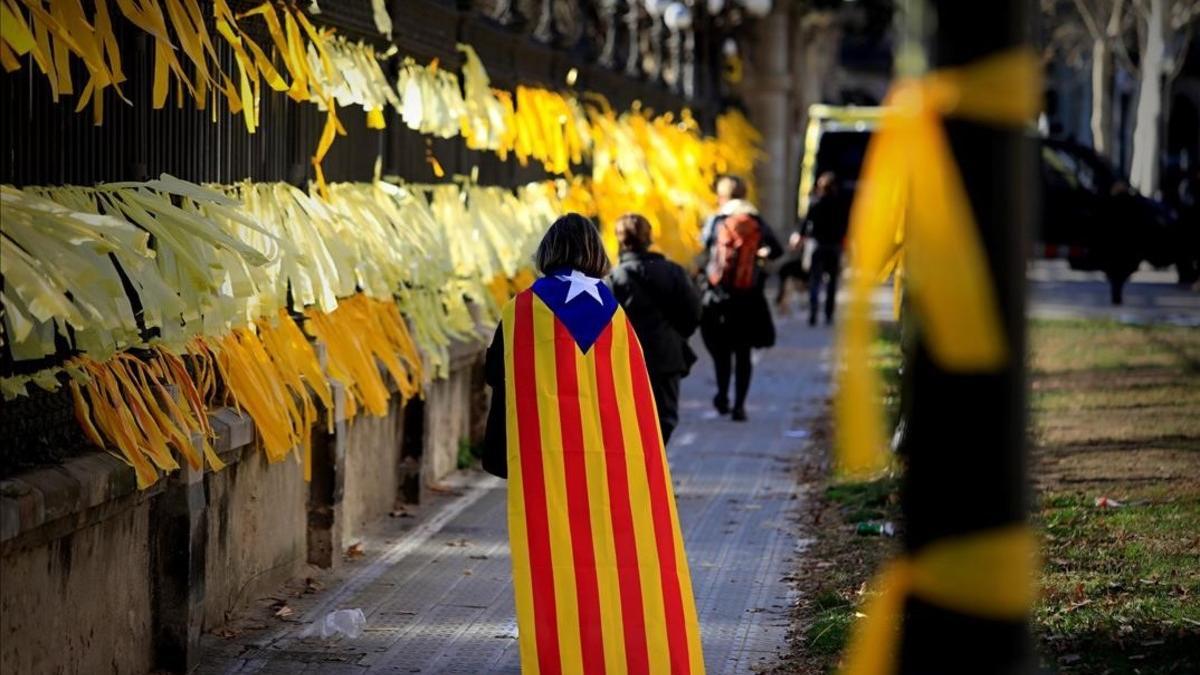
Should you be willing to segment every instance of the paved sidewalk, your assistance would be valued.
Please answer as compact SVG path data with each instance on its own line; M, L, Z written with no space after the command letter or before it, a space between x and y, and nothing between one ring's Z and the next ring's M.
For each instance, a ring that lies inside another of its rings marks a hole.
M269 627L230 638L205 636L206 657L199 673L518 673L519 669L505 520L504 482L469 471L453 477L454 494L438 495L413 518L392 518L378 524L363 541L364 556L321 578L324 591L286 598L294 613L284 619L270 619ZM811 329L794 319L779 322L779 346L760 355L751 394L748 424L736 424L711 412L712 366L703 358L683 387L681 425L668 449L700 618L707 670L711 673L746 673L771 664L785 648L793 592L784 580L790 563L806 544L793 516L807 503L792 474L796 458L805 445L806 419L817 413L828 390L827 351L831 330ZM359 639L324 640L300 635L313 620L339 608L363 608L367 628Z

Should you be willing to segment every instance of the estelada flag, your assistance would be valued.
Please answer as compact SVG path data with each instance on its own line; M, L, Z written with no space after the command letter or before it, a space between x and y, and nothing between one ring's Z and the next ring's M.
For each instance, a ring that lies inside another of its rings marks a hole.
M604 284L577 271L565 270L541 278L506 306L503 315L509 486L508 512L521 662L524 673L702 673L704 669L697 616L670 475L641 346L622 309Z

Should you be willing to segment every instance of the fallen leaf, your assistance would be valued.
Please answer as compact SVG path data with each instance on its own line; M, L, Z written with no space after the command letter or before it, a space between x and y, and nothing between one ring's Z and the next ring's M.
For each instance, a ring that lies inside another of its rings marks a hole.
M361 542L357 542L348 547L345 557L353 559L362 557L364 553L363 547Z
M285 604L281 606L275 611L274 616L281 618L289 616L293 614L294 610L289 606Z

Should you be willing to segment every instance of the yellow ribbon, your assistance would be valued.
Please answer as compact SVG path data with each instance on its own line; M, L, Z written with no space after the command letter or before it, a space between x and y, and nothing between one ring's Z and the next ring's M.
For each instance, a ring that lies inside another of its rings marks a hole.
M1037 563L1037 539L1027 525L1013 525L936 542L913 555L893 561L878 575L875 584L878 593L865 604L865 617L853 629L841 672L845 675L877 675L895 671L899 631L898 627L905 599L910 596L958 613L998 620L1020 621L1030 611L1037 597L1033 581Z
M986 260L968 198L940 119L949 116L1000 125L1017 126L1032 118L1040 108L1040 65L1032 50L1021 49L992 56L963 67L940 70L923 77L898 81L885 101L885 114L865 156L857 198L852 208L849 233L853 271L850 300L839 336L841 357L834 412L838 438L838 466L843 473L863 475L879 471L887 465L878 378L869 362L869 348L877 333L871 318L871 295L877 283L902 266L907 275L907 289L919 326L933 358L945 369L964 372L997 370L1013 357L1003 337L1002 323Z

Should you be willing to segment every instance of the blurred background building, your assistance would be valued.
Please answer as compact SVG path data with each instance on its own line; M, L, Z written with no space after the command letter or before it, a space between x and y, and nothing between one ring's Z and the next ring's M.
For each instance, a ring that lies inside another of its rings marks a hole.
M738 43L739 54L745 53L745 75L735 90L744 98L752 120L763 134L768 160L760 166L759 181L763 214L774 227L785 230L792 225L797 209L797 189L809 106L817 102L838 105L878 105L884 97L892 73L894 3L889 0L796 0L775 2L768 13Z

